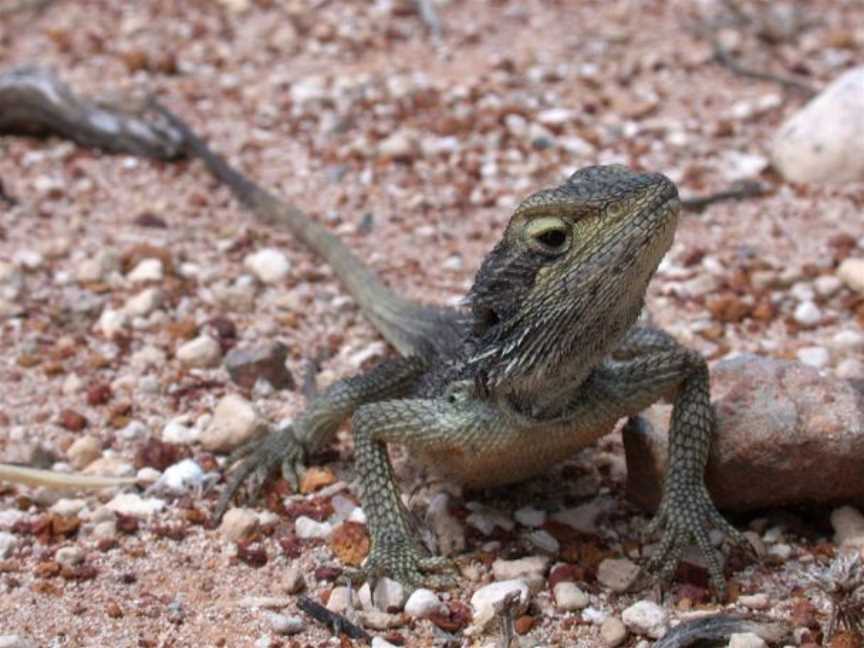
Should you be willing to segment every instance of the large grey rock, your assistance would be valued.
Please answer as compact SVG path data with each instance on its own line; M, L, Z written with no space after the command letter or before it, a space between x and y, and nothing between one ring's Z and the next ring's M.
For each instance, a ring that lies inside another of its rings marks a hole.
M718 417L718 428L706 473L708 486L718 507L730 510L743 510L794 504L864 501L864 472L860 469L864 454L864 397L851 382L819 374L818 370L794 362L747 354L718 363L712 370L712 394ZM671 406L654 406L643 416L644 426L628 425L623 433L628 469L628 495L639 504L653 511L659 502L668 446L667 425Z
M775 138L772 147L772 162L786 179L797 182L844 183L864 180L864 66L859 66L844 73L782 125Z

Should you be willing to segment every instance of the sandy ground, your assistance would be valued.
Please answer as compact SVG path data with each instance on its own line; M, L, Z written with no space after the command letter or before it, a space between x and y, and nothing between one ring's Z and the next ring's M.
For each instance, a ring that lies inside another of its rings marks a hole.
M772 133L805 99L772 83L740 78L712 62L708 29L754 66L799 75L817 89L863 58L864 5L852 2L810 2L802 26L780 7L763 25L736 25L711 2L447 2L438 6L444 34L436 43L408 2L151 1L131 3L55 1L38 12L23 10L0 16L0 70L29 63L54 67L77 90L102 96L152 92L185 117L246 173L333 228L390 283L416 299L457 303L518 200L585 164L617 162L668 173L687 196L718 190L741 178L759 177L772 191L766 198L716 206L686 218L648 296L656 321L713 360L744 350L792 358L804 347L830 349L825 371L855 372L851 351L835 351L831 341L842 331L861 329L861 302L845 288L812 297L814 279L832 275L840 259L864 247L863 186L814 187L783 184L766 164ZM24 288L8 299L17 315L0 320L0 460L21 461L43 446L60 462L80 435L95 435L107 466L128 463L178 415L202 424L225 393L240 392L222 368L189 370L173 356L187 331L222 317L233 322L243 345L279 339L289 347L289 367L299 384L309 358L322 361L321 385L351 373L387 351L327 270L284 234L257 226L197 163L166 164L93 153L59 141L0 138L0 180L16 207L0 206L0 259L23 269ZM191 510L210 511L216 494L170 501L165 511L105 544L93 536L100 498L87 496L78 513L83 527L66 535L32 528L55 501L45 494L0 486L0 517L23 510L25 521L11 526L15 544L0 570L0 633L27 636L40 646L332 646L330 633L307 618L303 634L281 638L247 597L286 596L285 573L292 564L305 574L312 598L324 598L333 585L314 570L337 561L322 542L303 541L299 559L284 551L278 539L291 536L291 521L278 522L256 542L268 555L264 566L249 566L220 530L205 529ZM613 437L548 478L482 500L509 513L529 502L536 507L572 506L594 497L582 491L586 480L615 501L599 546L611 556L630 555L643 516L624 500L621 441ZM797 559L831 551L827 512L769 512L735 521L792 548L791 555L734 573L736 591L767 593L771 612L784 617L806 594L792 576ZM119 339L108 339L95 324L105 308L119 308L143 288L129 281L123 262L143 242L164 252L174 271L156 283L165 294L163 306L131 323ZM546 587L532 599L520 645L597 645L599 627L582 613L557 611ZM279 247L291 263L287 280L266 288L249 281L243 258L261 247ZM445 641L435 623L407 618L387 636L410 647ZM273 420L294 416L304 403L298 390L254 395L255 406ZM596 613L614 615L645 594L614 595L594 582L585 585ZM510 533L491 539L471 530L468 548L490 548L492 558L529 554ZM82 548L86 569L56 577L50 564L64 545ZM339 478L351 483L348 435L326 461ZM725 322L709 306L717 295L742 302L748 315ZM480 563L448 600L465 602L489 573ZM154 346L168 357L157 367L133 366L134 353ZM805 327L793 317L798 304L813 300L822 317ZM108 259L106 276L81 282L78 275L91 259ZM665 603L674 617L689 606L679 590ZM215 466L214 457L192 442L188 452L206 466ZM67 409L87 419L83 431L61 422ZM486 645L494 636L452 640L454 645ZM826 620L824 601L814 596L816 625ZM91 396L95 385L111 386L108 402ZM165 525L183 528L182 539L171 539ZM298 614L290 596L284 613ZM197 384L179 399L171 393Z

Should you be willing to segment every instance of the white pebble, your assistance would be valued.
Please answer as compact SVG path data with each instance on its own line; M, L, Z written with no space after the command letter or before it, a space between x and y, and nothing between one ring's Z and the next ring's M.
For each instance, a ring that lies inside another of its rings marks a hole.
M123 310L116 310L106 307L103 311L97 323L97 329L103 335L108 338L113 338L124 330L128 325L128 316Z
M373 600L376 607L385 612L396 612L401 610L405 602L405 590L401 583L386 577L379 579L376 583L373 595Z
M755 594L738 596L739 597L737 602L745 607L756 610L761 610L766 609L769 605L769 601L767 595L763 593L759 593Z
M11 556L17 544L17 537L10 533L4 531L0 531L0 559L5 559Z
M660 639L666 632L668 625L668 619L667 612L661 607L655 603L647 600L642 600L625 609L622 614L622 621L630 631L640 635L645 635L654 639Z
M816 368L824 368L830 363L830 353L825 347L817 346L811 346L799 349L796 353L796 357L802 364Z
M837 275L848 287L857 292L864 293L864 259L856 258L846 258L840 265L837 270Z
M265 248L246 256L244 260L244 266L258 278L263 283L268 284L272 284L280 282L287 276L290 270L290 264L288 259L280 250L273 248Z
M296 616L289 616L267 610L264 615L268 623L274 632L280 635L291 635L301 633L305 628L305 624L302 619Z
M144 317L160 306L163 298L163 293L159 288L151 287L144 290L127 300L123 309L130 317Z
M534 528L542 526L546 520L546 512L540 509L535 508L531 506L526 506L515 511L514 516L517 522L525 526Z
M147 258L142 260L127 274L127 279L134 283L142 283L152 281L161 281L164 276L163 262L157 258Z
M253 510L242 508L230 508L225 514L220 525L220 530L229 541L236 542L240 541L248 537L257 527L259 522L258 517Z
M259 416L251 403L239 395L233 394L228 394L221 399L214 410L212 419L200 435L200 441L206 450L219 452L232 450L252 438L260 423Z
M837 348L847 350L857 350L864 349L864 334L854 330L849 330L848 329L839 332L833 336L832 342Z
M496 616L495 604L500 602L508 595L514 592L518 592L518 603L516 612L521 614L527 605L529 598L529 587L523 580L511 580L509 581L498 581L482 587L475 592L471 598L471 603L473 610L473 622L476 627L483 628Z
M159 480L158 484L175 493L180 493L192 490L199 487L203 484L205 475L198 463L191 459L185 459L166 468Z
M729 639L728 648L767 648L767 643L762 638L755 634L747 632L749 633L735 633L731 634Z
M814 287L816 294L824 298L831 297L841 289L843 284L840 278L833 275L824 275L817 277L814 281Z
M404 609L407 614L414 618L426 618L436 613L444 610L444 605L435 593L427 589L419 588L412 593L405 604Z
M85 435L75 440L67 451L67 456L70 464L74 469L79 470L83 469L102 455L102 449L101 442L95 437L91 435Z
M834 509L830 516L830 520L835 532L834 541L838 546L849 546L864 547L864 517L858 509L852 506L847 505Z
M196 442L200 436L200 430L195 427L187 425L188 419L185 417L178 417L168 422L162 430L161 435L161 440L167 443L182 445Z
M353 608L353 603L350 588L343 586L337 586L331 592L326 607L332 612L341 614Z
M586 608L589 604L589 597L574 582L563 581L556 584L553 591L556 604L561 610L571 611Z
M607 558L600 562L597 571L597 579L599 583L615 592L623 592L628 590L635 582L639 575L640 571L639 566L627 559L613 559Z
M299 516L295 522L295 532L298 537L302 539L312 539L317 538L324 539L328 537L332 531L332 526L327 522L319 522L306 516Z
M804 326L813 326L817 324L821 321L823 316L821 310L811 301L803 301L795 309L793 316L796 322Z
M179 361L187 367L200 368L212 367L217 365L220 361L222 356L221 348L218 342L208 335L202 335L185 343L178 348L176 352L176 356Z
M864 362L857 358L854 357L850 358L846 358L837 365L835 373L839 377L845 379L857 379L864 378Z
M55 552L55 559L61 566L69 568L82 564L84 561L84 552L80 547L74 545L62 547Z
M165 502L157 498L145 498L133 493L124 493L117 495L110 501L106 505L107 508L117 513L139 517L148 517L162 510L165 506Z
M528 583L531 590L536 591L542 588L545 581L544 575L550 561L547 556L532 556L514 560L505 560L499 559L494 561L492 569L495 580L502 581L512 581L516 579L521 579Z
M621 620L613 616L608 616L602 623L600 630L601 639L607 648L614 648L620 645L627 638L627 630Z

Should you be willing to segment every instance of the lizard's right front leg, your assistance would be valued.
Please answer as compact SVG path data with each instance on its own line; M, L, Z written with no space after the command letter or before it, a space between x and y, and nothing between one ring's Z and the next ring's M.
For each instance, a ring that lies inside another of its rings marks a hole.
M409 393L426 368L425 362L418 358L412 357L384 362L364 374L336 382L315 398L298 418L290 424L270 432L263 439L255 439L242 446L229 457L227 465L236 467L216 507L215 519L219 520L242 485L246 483L250 499L256 497L267 478L281 467L282 476L296 488L298 475L307 456L322 449L332 441L341 423L363 404L399 397Z

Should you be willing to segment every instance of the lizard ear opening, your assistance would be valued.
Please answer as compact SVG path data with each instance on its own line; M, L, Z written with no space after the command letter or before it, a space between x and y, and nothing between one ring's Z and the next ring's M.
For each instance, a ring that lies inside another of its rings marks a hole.
M556 256L566 252L570 245L571 233L567 223L563 219L556 217L542 217L533 220L526 224L525 231L526 240L530 249L547 255Z

